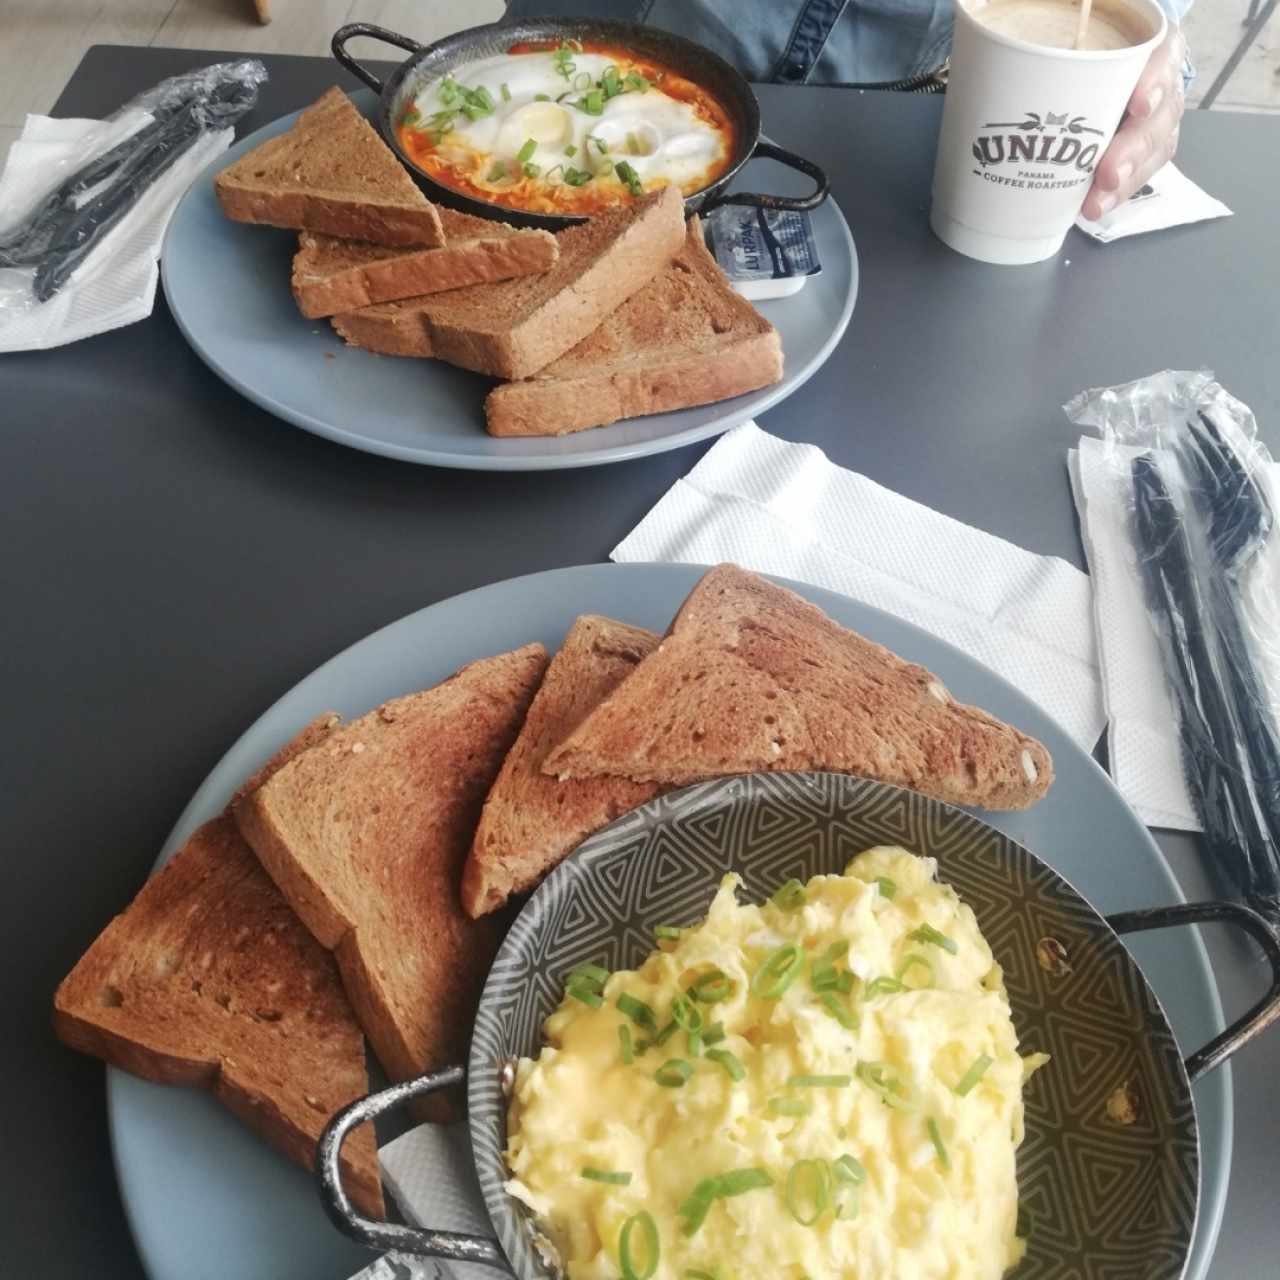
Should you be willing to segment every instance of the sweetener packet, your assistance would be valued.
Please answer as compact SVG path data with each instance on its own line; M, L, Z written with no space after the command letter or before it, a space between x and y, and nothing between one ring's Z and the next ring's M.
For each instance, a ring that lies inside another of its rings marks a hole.
M705 220L706 239L713 255L737 293L752 300L780 297L798 292L809 276L821 272L821 267L808 213L786 210L773 210L727 205L716 209Z
M1182 173L1173 163L1168 163L1127 201L1096 222L1078 218L1076 224L1083 232L1104 243L1132 235L1232 215L1232 210L1206 192Z

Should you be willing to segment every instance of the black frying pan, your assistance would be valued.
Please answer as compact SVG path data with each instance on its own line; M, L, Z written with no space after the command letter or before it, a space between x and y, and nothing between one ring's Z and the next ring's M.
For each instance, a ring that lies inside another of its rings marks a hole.
M473 198L439 182L414 164L397 140L395 125L423 85L464 64L500 54L519 42L557 42L570 39L614 45L648 57L708 90L729 113L735 128L735 151L728 169L712 183L685 198L686 214L705 213L722 204L736 204L769 209L810 210L824 202L830 186L826 174L814 163L762 139L759 104L749 83L734 67L709 50L689 40L663 30L620 21L546 18L508 24L492 24L461 31L426 47L405 36L368 23L343 25L332 37L332 50L337 61L380 95L375 121L383 136L426 194L439 203L480 216L497 217L512 224L556 230L584 219L578 216L527 212ZM775 160L810 177L816 186L807 196L797 197L725 190L752 157ZM382 40L410 54L384 83L349 53L346 45L357 36Z

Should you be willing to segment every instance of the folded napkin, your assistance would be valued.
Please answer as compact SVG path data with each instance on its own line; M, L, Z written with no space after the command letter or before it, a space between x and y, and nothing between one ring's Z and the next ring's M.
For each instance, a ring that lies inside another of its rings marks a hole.
M1184 779L1174 703L1170 695L1155 634L1145 604L1143 583L1127 526L1130 497L1126 490L1126 472L1109 458L1110 449L1129 459L1140 452L1086 435L1069 457L1069 471L1095 592L1095 621L1106 714L1110 772L1122 793L1147 825L1189 831L1201 831ZM1272 463L1268 471L1273 507L1280 498L1280 464Z
M856 473L835 466L815 446L783 442L748 422L724 435L687 477L679 481L611 555L617 561L734 562L748 568L835 590L914 623L993 669L1038 703L1086 751L1092 750L1104 727L1089 578L1061 559L1036 555L905 498Z
M423 1124L378 1149L383 1176L405 1218L417 1226L494 1237L475 1174L467 1128L462 1124L444 1126ZM504 1273L492 1267L389 1253L361 1271L351 1280L493 1280Z
M158 277L157 264L164 232L177 202L204 167L229 146L235 130L228 128L201 136L143 195L128 213L106 234L63 288L45 303L36 302L29 289L30 271L0 270L0 352L48 349L145 319L152 311ZM0 231L15 222L31 206L33 195L42 196L90 158L123 140L152 118L145 112L130 108L111 120L60 119L28 114L22 134L12 145L0 179Z
M1149 179L1134 195L1098 220L1089 220L1080 215L1075 225L1094 239L1104 243L1133 235L1232 215L1232 210L1202 189L1170 162Z

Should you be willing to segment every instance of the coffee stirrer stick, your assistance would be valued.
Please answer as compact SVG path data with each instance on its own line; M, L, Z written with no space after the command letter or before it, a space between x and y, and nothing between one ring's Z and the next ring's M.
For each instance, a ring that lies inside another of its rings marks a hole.
M1091 14L1092 0L1082 0L1080 14L1074 44L1076 50L1083 49L1089 20Z

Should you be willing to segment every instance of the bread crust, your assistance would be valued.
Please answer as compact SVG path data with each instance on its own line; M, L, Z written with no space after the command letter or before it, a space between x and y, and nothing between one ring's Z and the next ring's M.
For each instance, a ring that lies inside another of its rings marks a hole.
M203 825L105 929L56 990L52 1026L63 1043L154 1083L204 1088L285 1156L310 1170L320 1134L332 1113L369 1091L363 1039L333 961L302 926L225 813ZM342 1149L343 1183L363 1212L380 1217L384 1211L372 1125L357 1129ZM326 715L309 725L241 790L245 795L299 753L330 734L338 718Z
M546 755L659 644L656 634L600 615L579 616L549 666L519 734L487 796L462 876L462 904L473 918L501 909L511 896L531 889L588 835L651 798L660 788L616 778L596 778L561 782L540 772Z
M706 573L680 608L663 643L546 758L542 770L561 779L610 775L677 786L713 777L765 770L833 770L908 787L948 802L997 809L1023 809L1043 797L1053 780L1052 759L1043 744L979 709L955 701L935 675L837 623L800 596L734 565L720 565Z

